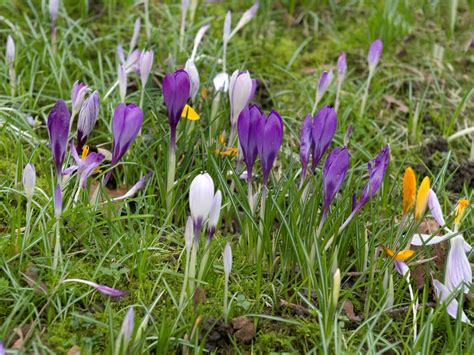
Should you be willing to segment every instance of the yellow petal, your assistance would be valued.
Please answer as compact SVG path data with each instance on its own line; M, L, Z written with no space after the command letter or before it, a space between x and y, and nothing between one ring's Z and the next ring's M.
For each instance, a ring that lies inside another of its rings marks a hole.
M414 172L412 168L408 167L405 172L403 179L403 214L406 215L413 206L415 202L416 196L416 177Z
M416 198L415 215L415 219L420 219L423 215L427 205L429 195L430 185L430 181L429 177L425 177L422 182L418 191L417 200Z
M224 133L221 133L218 138L218 142L221 144L224 144L225 137Z
M81 159L83 160L87 159L86 158L89 153L89 147L88 145L84 145L84 146L82 150L82 154Z
M460 199L456 208L455 215L455 224L459 225L461 221L463 215L466 208L469 204L469 200L465 199Z
M395 252L392 250L382 245L382 247L385 253L390 257L394 257L395 260L399 261L403 261L411 257L415 252L415 251L410 249L402 250L395 255Z
M188 105L187 104L183 110L181 117L184 118L186 118L192 121L196 121L200 119L200 117L198 113L191 107Z

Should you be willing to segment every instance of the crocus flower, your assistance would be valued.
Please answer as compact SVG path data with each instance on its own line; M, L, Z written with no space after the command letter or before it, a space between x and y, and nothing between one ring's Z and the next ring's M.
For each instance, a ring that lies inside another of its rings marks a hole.
M331 151L326 160L323 170L323 177L324 215L326 215L333 199L342 186L349 167L349 154L348 150L345 146L344 148L336 148Z
M79 279L67 279L63 281L63 283L70 282L75 282L85 284L96 289L99 292L103 294L114 298L119 297L123 297L129 294L128 293L128 292L112 288L108 286L95 283L87 280Z
M54 195L54 213L56 218L59 218L62 212L62 195L61 186L62 185L58 184L55 190Z
M132 37L130 43L130 52L134 50L137 44L139 35L140 33L141 21L140 17L138 17L135 22L134 25L134 29Z
M126 316L124 318L121 328L120 333L123 337L124 343L126 348L130 341L133 333L135 323L134 320L134 310L133 306L128 309Z
M114 202L120 201L125 199L133 197L137 192L145 187L147 180L151 178L153 174L154 173L150 172L141 177L136 184L131 187L125 194L114 198L111 200Z
M394 264L397 271L401 276L405 276L408 272L409 274L409 268L407 264L403 261L394 260Z
M209 29L210 25L205 25L201 27L196 34L194 41L192 53L190 58L194 63L195 57L196 59L197 50L201 41L208 29Z
M422 182L419 189L416 200L415 209L414 216L415 214L415 219L421 219L425 211L428 201L430 189L430 181L429 177L425 177Z
M247 106L253 95L254 91L254 84L252 80L248 71L241 71L235 70L230 79L229 86L229 95L231 110L231 122L232 126L235 126L241 111Z
M69 132L70 115L66 103L62 100L58 100L49 114L47 123L49 132L50 143L57 174L59 181L62 171L62 167L64 160L66 151Z
M312 140L312 133L313 119L310 114L308 114L302 124L300 132L300 161L302 166L301 179L300 188L304 182L307 172L307 167L309 162L311 150Z
M227 242L224 251L224 256L223 254L224 264L224 273L227 275L229 275L231 271L232 267L232 253L231 246L229 242Z
M377 65L381 56L382 51L383 47L382 41L380 39L376 39L370 46L367 59L368 61L369 67L369 71L372 73Z
M122 64L118 66L118 72L119 90L120 94L121 102L125 103L125 99L127 90L127 74L125 68L123 64Z
M216 75L213 80L214 87L217 92L227 92L229 87L229 76L227 73L221 72Z
M170 141L170 146L174 149L176 145L176 128L178 124L184 108L190 96L190 81L188 73L184 70L178 70L173 73L166 74L162 84L164 100L168 113L168 120L171 132Z
M9 66L13 65L15 58L15 44L13 39L9 34L7 38L6 51L6 61Z
M220 214L221 207L222 201L222 195L220 190L218 190L215 195L213 201L211 209L209 214L208 231L208 239L212 238L215 232L218 222Z
M312 156L313 154L312 168L313 172L325 152L331 143L336 130L337 124L337 118L336 113L333 108L327 106L319 110L314 120L311 133L312 145Z
M246 164L248 176L251 178L254 163L255 163L258 153L257 144L258 146L259 134L265 117L257 105L252 105L252 106L244 108L239 115L237 127L240 147Z
M36 183L36 173L33 164L30 163L25 166L23 173L22 181L27 199L29 201L31 201L33 197Z
M212 177L207 173L196 175L191 184L189 195L189 201L191 213L191 217L193 218L195 237L199 238L202 225L209 215L214 201L214 183Z
M342 82L344 79L347 69L347 65L346 56L345 52L341 52L338 58L337 65L337 78L338 82Z
M185 69L189 76L190 82L190 97L193 101L194 100L199 89L200 83L200 79L198 71L193 59L188 59L185 65Z
M99 165L104 161L105 157L103 154L94 152L87 154L82 160L78 155L74 142L71 142L71 152L74 159L77 165L71 167L65 170L63 174L68 174L76 170L78 171L79 184L82 188L86 188L87 184L87 178L92 175Z
M143 112L138 106L132 103L128 105L120 103L115 110L112 124L112 128L114 140L112 154L111 167L114 167L126 152L140 130L143 120ZM110 170L105 177L104 184L106 184L110 176L112 171Z
M76 81L73 86L71 93L72 111L72 116L75 116L80 110L84 101L86 93L87 93L88 86L82 82Z
M450 297L451 292L448 288L439 281L433 278L433 285L438 302L444 305ZM458 310L459 308L459 303L454 297L446 306L447 313L453 318L457 319ZM470 321L462 309L460 313L461 317L461 321L465 323L470 323Z
M260 129L257 143L257 147L263 172L263 180L265 187L268 183L269 174L278 153L282 144L283 132L283 122L281 117L277 111L273 110L269 114L268 118L261 123L261 129Z
M412 168L408 167L405 172L403 179L403 215L407 215L409 211L414 205L416 197L416 177Z
M244 12L244 13L235 27L231 33L231 13L232 12L228 11L224 24L224 42L226 43L243 27L254 17L258 9L259 5L259 1L256 1L248 10Z
M318 102L319 103L324 94L327 90L333 79L333 73L331 69L329 72L325 71L321 74L317 87L316 98L316 106Z
M94 91L84 102L79 113L77 125L77 139L78 141L77 150L81 151L89 136L97 120L99 112L100 105L98 92Z
M144 88L146 84L150 74L152 68L153 62L154 54L152 50L147 50L149 51L143 51L140 56L139 63L139 68L141 80L142 87Z
M51 20L54 26L57 20L59 9L59 0L50 0L49 3L49 11Z
M428 205L428 206L432 215L436 221L440 226L444 226L446 224L445 223L443 215L439 201L435 192L431 189L429 190Z
M446 263L445 276L445 285L450 290L455 290L461 286L465 293L469 292L469 289L472 282L472 269L466 254L466 243L464 240L462 235L457 235L450 239L450 247Z

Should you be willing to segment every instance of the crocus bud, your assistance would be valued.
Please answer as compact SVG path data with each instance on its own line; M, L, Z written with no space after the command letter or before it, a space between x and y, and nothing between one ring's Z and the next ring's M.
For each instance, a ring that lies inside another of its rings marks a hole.
M30 163L25 166L23 173L22 181L27 199L30 201L32 200L34 193L35 186L36 182L36 173L33 164Z
M338 268L335 272L333 276L333 281L332 300L333 306L336 307L338 302L340 292L341 278L340 269Z
M126 348L130 341L133 333L134 327L134 310L133 306L131 307L130 307L123 321L121 329L121 333L123 336L123 340Z
M49 132L50 143L57 174L59 179L62 172L62 167L66 152L69 130L70 115L66 103L62 100L58 100L49 114L47 123Z
M313 119L309 113L305 119L301 127L300 134L300 160L302 167L302 183L306 176L306 174L308 163L310 158L311 144L311 135L312 131Z
M15 44L13 39L10 35L7 37L6 52L6 57L7 65L12 65L15 59Z
M60 184L58 184L55 190L54 195L54 213L56 218L59 218L62 212L62 193Z
M59 0L50 0L49 3L49 11L51 20L53 24L53 27L55 24L58 16L59 6Z
M147 180L151 178L153 175L152 171L143 176L123 195L113 198L112 201L118 201L133 197L137 192L145 187Z
M214 183L211 177L207 172L196 176L193 180L190 187L189 198L191 217L193 218L195 235L198 237L203 223L208 217L214 200Z
M219 73L214 77L213 82L215 90L219 92L227 92L229 87L229 77L227 73Z
M64 282L62 283L71 282L75 282L84 284L94 288L95 289L99 292L103 294L114 298L118 298L126 296L130 292L120 290L118 289L112 288L106 285L97 284L97 283L91 281L80 279L67 279L61 282Z
M132 37L130 43L130 52L134 50L137 44L139 35L140 33L141 21L140 17L138 17L135 22L134 25L134 29Z
M119 89L121 101L124 104L125 100L127 89L127 76L126 71L124 67L124 65L119 65L118 68L118 73Z
M401 276L405 276L409 271L409 267L408 266L405 262L396 260L394 260L394 264L397 271Z
M344 79L347 69L346 55L345 52L341 52L338 58L337 65L337 72L338 76L337 80L341 83Z
M381 56L382 51L383 47L382 41L380 39L376 39L371 45L369 49L367 60L368 60L369 70L371 72L373 72L378 63Z
M187 220L185 231L185 244L187 252L189 252L191 251L192 243L193 243L194 231L193 220L190 215Z
M185 65L185 69L189 76L190 82L190 97L193 101L194 100L199 89L200 83L200 79L198 71L196 66L193 60L189 59L188 59Z
M440 304L445 304L450 297L451 291L444 285L439 281L433 278L433 287L435 291L436 297ZM459 304L456 298L452 298L450 302L446 306L446 310L450 317L457 319ZM470 321L462 309L460 313L461 317L461 321L465 323L470 323Z
M343 139L344 146L348 146L350 138L352 134L353 128L352 124L350 124L347 128L347 129L344 136L344 141Z
M147 51L143 51L140 57L139 64L140 74L142 86L144 88L149 77L152 67L153 63L154 53L151 49Z
M168 118L171 134L170 143L172 147L175 147L176 132L176 128L179 122L182 113L190 95L190 81L188 73L184 70L178 70L173 73L167 74L162 82L162 86L164 101L167 108Z
M261 127L259 133L257 146L263 173L263 179L264 185L267 185L270 171L281 147L283 135L283 122L281 117L277 111L272 110L266 120L262 119Z
M87 89L88 89L87 85L78 81L76 81L73 86L71 93L72 111L72 115L75 116L80 110L82 105L85 98L85 94L87 93Z
M235 27L230 36L231 37L236 33L249 22L254 17L257 12L259 5L259 1L256 1L255 4L246 11L244 13Z
M313 123L311 136L312 138L312 152L313 158L312 167L313 173L323 155L331 143L335 133L337 125L337 118L336 113L333 108L327 106L319 110L315 118Z
M98 92L94 91L84 102L79 113L77 125L77 135L78 145L77 149L81 151L89 136L97 120L99 112L100 105Z
M226 43L227 43L230 37L231 29L231 25L232 15L231 11L227 11L226 15L223 28L223 42Z
M237 125L239 141L244 160L246 164L248 175L251 180L252 177L253 166L256 160L258 153L258 143L260 130L265 119L265 115L261 111L257 105L253 105L250 107L245 107L241 112L238 119L238 125Z
M349 154L348 150L345 146L344 148L336 148L331 151L326 160L323 170L323 185L324 207L325 213L327 212L333 199L342 186L349 167Z
M430 181L429 177L425 177L422 182L418 191L415 208L415 219L421 219L425 211L428 201L429 194L430 188Z
M329 72L325 71L321 74L317 87L316 102L319 103L324 94L327 90L333 79L333 73L331 69Z
M131 68L136 71L140 70L139 69L139 63L142 52L138 49L133 51L127 56L127 60L125 62L125 69Z
M210 240L213 236L215 232L218 222L220 214L221 207L222 201L222 195L220 190L218 190L215 195L213 201L209 216L208 229L208 237Z
M428 206L432 215L436 221L440 226L444 226L445 224L444 218L443 215L439 201L435 192L431 189L429 191L428 202Z
M412 168L408 167L404 173L403 182L403 205L402 209L405 216L413 206L415 202L416 196L416 177L414 172Z
M229 275L231 271L232 267L232 253L231 246L229 242L227 242L225 247L223 256L224 262L224 273L227 275Z
M248 71L239 72L237 69L232 75L230 79L229 88L229 95L231 110L231 124L234 125L236 124L240 113L248 104L252 97L252 93L254 92L253 84L252 80Z
M203 25L198 31L195 37L194 41L193 50L190 59L194 61L197 53L197 50L202 39L204 35L209 28L209 25Z
M115 110L112 124L113 138L114 142L113 145L111 167L114 167L126 152L140 130L143 120L143 111L134 103L127 105L120 103ZM109 171L105 178L104 183L107 183L112 171Z

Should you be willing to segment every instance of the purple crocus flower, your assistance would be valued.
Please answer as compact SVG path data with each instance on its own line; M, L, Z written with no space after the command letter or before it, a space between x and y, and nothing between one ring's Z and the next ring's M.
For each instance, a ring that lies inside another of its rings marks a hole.
M438 302L444 305L451 296L452 291L451 291L444 285L439 281L433 278L433 285ZM450 302L446 306L446 311L452 318L457 319L459 305L458 301L453 297ZM470 323L470 321L462 309L460 313L461 317L461 321L465 323Z
M390 150L389 145L386 145L373 160L369 161L368 166L369 176L369 180L364 189L359 200L357 201L355 193L353 196L353 200L352 211L350 215L339 229L339 234L346 227L355 215L379 190L386 172L388 165L390 157Z
M376 39L370 46L367 59L368 60L369 68L369 72L373 72L378 63L382 53L383 45L381 40L380 39Z
M172 73L167 74L164 79L162 85L163 94L168 113L168 120L171 132L170 141L170 145L171 149L175 149L176 143L176 129L180 119L183 110L190 96L190 81L188 73L184 70L180 69Z
M120 201L129 198L133 197L137 192L145 187L147 180L151 178L153 174L151 171L140 178L136 184L134 185L123 195L114 198L111 200L115 202Z
M264 122L265 116L257 105L252 105L252 106L244 108L239 115L237 127L238 131L239 142L247 169L247 173L250 180L251 178L254 164L257 158L258 150L259 133Z
M309 162L311 150L312 140L312 135L313 119L309 113L305 119L301 127L300 136L300 159L302 167L300 188L302 185L306 177L307 171L307 167Z
M87 140L97 120L99 112L100 105L99 100L99 95L97 91L94 91L84 102L79 113L79 116L77 124L77 138L78 142L77 146L77 150L81 151Z
M66 151L69 132L70 116L66 103L62 100L58 100L49 114L47 123L49 132L50 142L52 152L58 178L59 182L62 171L62 167L64 160Z
M283 122L281 117L277 111L272 110L266 120L261 125L258 138L257 147L263 172L263 180L265 187L268 183L268 177L279 150L282 144L283 132Z
M75 282L85 284L96 289L96 290L105 295L112 297L123 297L129 294L128 293L128 292L112 288L108 286L95 283L87 280L79 279L67 279L63 281L63 283L68 282Z
M143 120L143 111L134 103L127 105L121 102L115 110L112 125L114 141L113 145L111 167L114 167L126 152L140 130ZM104 184L106 184L110 176L112 171L110 170L105 177Z
M349 154L348 150L345 146L344 148L336 148L331 151L326 160L323 170L323 182L324 210L323 215L326 215L332 201L344 182L349 166Z
M149 51L143 51L140 56L139 62L139 66L141 81L142 87L145 87L151 71L153 63L154 54L152 50L147 50Z
M396 260L394 258L394 264L397 271L401 276L405 276L408 272L409 274L409 268L407 264L405 262Z
M316 104L319 103L324 94L327 90L333 79L333 73L331 69L329 72L325 71L321 74L317 87L316 100Z
M336 113L333 108L326 106L317 112L313 124L311 133L312 143L312 156L313 154L312 171L314 172L315 169L323 155L331 143L336 130L337 124L337 118Z
M93 152L89 154L83 159L80 158L74 145L74 142L71 142L71 152L74 159L77 165L75 165L64 170L63 174L66 175L71 173L76 170L78 171L79 184L82 188L86 188L87 178L92 175L99 165L104 161L105 157L103 154Z
M345 76L347 69L347 65L346 56L345 52L341 52L338 58L337 65L338 82L342 82Z
M76 81L73 86L71 93L72 111L72 115L74 116L79 112L81 108L85 98L85 94L87 93L88 86L82 82Z

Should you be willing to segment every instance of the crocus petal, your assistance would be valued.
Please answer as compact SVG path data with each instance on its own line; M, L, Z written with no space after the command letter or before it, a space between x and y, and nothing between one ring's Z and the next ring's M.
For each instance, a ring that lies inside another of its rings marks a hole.
M381 56L382 51L383 47L382 41L380 39L376 39L371 45L369 49L367 60L368 60L369 68L370 71L373 71L377 65Z
M409 272L409 268L407 264L406 263L402 261L394 260L394 264L397 271L400 275L404 276Z
M171 131L175 130L185 106L190 96L190 81L188 73L184 70L178 70L173 73L170 73L166 75L162 83L162 87L165 104L168 112L168 119Z
M229 96L231 108L231 122L233 125L237 123L237 120L241 111L247 106L251 98L253 90L253 82L248 71L240 72L237 69L232 75L230 79L229 88Z
M134 50L137 44L139 35L140 33L141 21L140 17L138 17L135 22L134 25L134 29L132 37L130 43L130 51Z
M25 166L25 167L23 171L23 175L22 180L23 185L27 199L30 200L33 198L35 186L36 184L36 172L34 166L30 163Z
M189 201L191 213L194 223L195 229L200 230L201 225L207 218L210 212L213 203L214 197L214 183L210 175L206 173L195 176L193 180L190 187L189 197Z
M63 162L65 157L69 132L70 115L66 103L62 100L58 100L53 108L50 112L48 118L48 126L51 148L58 176L61 176Z
M7 38L6 51L6 59L8 65L12 65L15 59L15 44L13 39L9 34Z
M49 3L49 12L51 20L53 24L56 22L58 16L59 8L59 0L50 0Z
M82 83L83 82L76 81L73 86L71 93L72 110L73 114L74 115L79 112L84 101L86 93L88 88L86 84Z
M333 108L327 106L319 110L314 120L312 130L311 136L312 140L312 152L313 156L312 169L314 171L320 160L327 149L331 143L336 130L337 124L337 118L336 113Z
M87 178L94 173L98 166L102 163L105 157L102 153L96 153L92 152L94 153L90 153L82 163L79 169L79 183L82 188L86 188L87 182Z
M346 73L347 69L346 55L345 52L341 52L338 58L337 65L338 82L342 82Z
M194 225L193 220L190 215L187 220L185 231L185 243L186 249L188 253L191 251L192 244L194 239Z
M140 75L141 79L142 87L145 87L146 83L147 82L152 68L153 62L154 54L152 50L147 50L149 51L143 51L140 57L139 63L140 71Z
M193 50L190 58L193 62L196 56L197 50L199 46L201 41L208 29L209 29L210 25L203 25L198 31L195 37L194 41Z
M78 121L77 126L77 130L78 150L81 150L90 134L98 118L99 111L100 105L98 92L94 91L84 102L79 113Z
M416 252L413 250L409 249L400 251L395 253L394 251L384 246L382 246L382 248L387 255L387 256L392 257L397 261L403 261L411 257Z
M228 90L229 84L229 77L227 73L225 73L221 72L223 73L219 73L214 77L213 81L214 87L216 91L225 92L229 91Z
M415 246L432 245L440 243L451 238L455 233L454 232L450 232L442 236L433 236L426 234L414 234L411 241L411 244Z
M123 337L125 344L128 344L130 340L133 333L135 321L134 323L134 308L130 307L123 321L121 329L121 333Z
M181 115L181 118L185 118L191 121L196 121L200 119L200 115L190 106L186 104Z
M454 237L450 241L450 247L446 263L445 278L445 285L450 290L454 290L463 285L463 289L465 293L469 292L469 288L472 281L472 269L465 252L465 243L462 236L459 235Z
M443 215L439 201L436 194L435 193L431 188L429 191L428 202L428 204L430 211L432 215L436 221L440 226L444 226L446 224L445 223Z
M257 12L259 5L259 1L256 1L253 6L246 11L244 13L237 24L232 32L232 35L236 33L249 22L254 17Z
M405 172L403 179L403 214L406 215L413 206L415 202L416 196L416 177L414 172L412 168L408 167Z
M325 210L329 209L331 203L335 196L342 186L349 167L349 154L348 150L345 146L344 148L335 148L327 157L323 170L323 191Z
M151 172L141 177L136 184L131 187L124 195L113 198L112 201L116 202L119 201L129 198L133 197L138 191L144 188L148 179L152 177L153 173Z
M258 152L258 142L260 135L261 128L264 122L265 117L258 106L252 105L250 108L246 107L240 113L237 125L238 134L240 147L248 170L251 174L253 170L253 166L256 160Z
M143 120L143 113L141 109L133 103L128 105L128 106L121 102L115 110L112 125L114 141L112 156L112 167L116 164L126 152L140 130Z
M257 147L263 172L263 181L265 185L267 185L270 171L281 147L283 135L283 122L281 117L277 111L272 110L259 131Z
M450 290L438 280L434 279L433 281L433 285L435 292L437 298L439 303L444 304L446 300L450 297ZM447 312L452 318L457 319L457 316L459 305L458 301L454 297L447 306ZM470 323L470 321L465 314L464 311L461 311L461 321L465 323Z
M64 283L68 282L72 282L81 283L87 285L94 288L103 294L107 295L111 297L122 297L129 294L128 293L128 292L112 288L108 286L95 283L91 281L80 279L67 279L62 282Z
M318 84L317 89L317 99L316 97L317 102L319 102L327 90L333 79L333 73L331 69L329 72L325 71L321 74Z
M229 275L231 271L232 267L232 252L231 247L229 242L227 242L225 247L223 256L224 262L224 271L226 275Z
M220 190L218 190L215 195L213 201L209 216L208 229L208 237L212 237L216 229L217 224L219 219L222 201L222 195Z
M120 94L121 102L125 103L125 99L127 90L127 75L125 70L124 65L120 65L119 64L118 69L119 90Z
M223 41L226 43L229 39L231 31L231 25L232 15L231 11L228 11L225 18L223 28Z
M422 182L419 189L416 200L415 211L415 219L421 219L425 211L428 201L430 189L430 181L429 177L425 177Z
M0 341L0 355L5 355L4 345L2 341Z
M308 162L309 162L311 146L311 136L312 130L313 120L310 114L308 114L302 124L300 132L300 159L302 167L303 174L305 174L307 169Z
M455 211L455 224L458 225L462 222L461 221L463 215L466 208L469 204L469 201L466 199L461 199L458 203L458 204Z
M193 101L194 100L199 89L200 83L200 79L198 71L196 66L193 60L189 59L188 59L185 65L185 69L189 76L190 82L190 97Z

